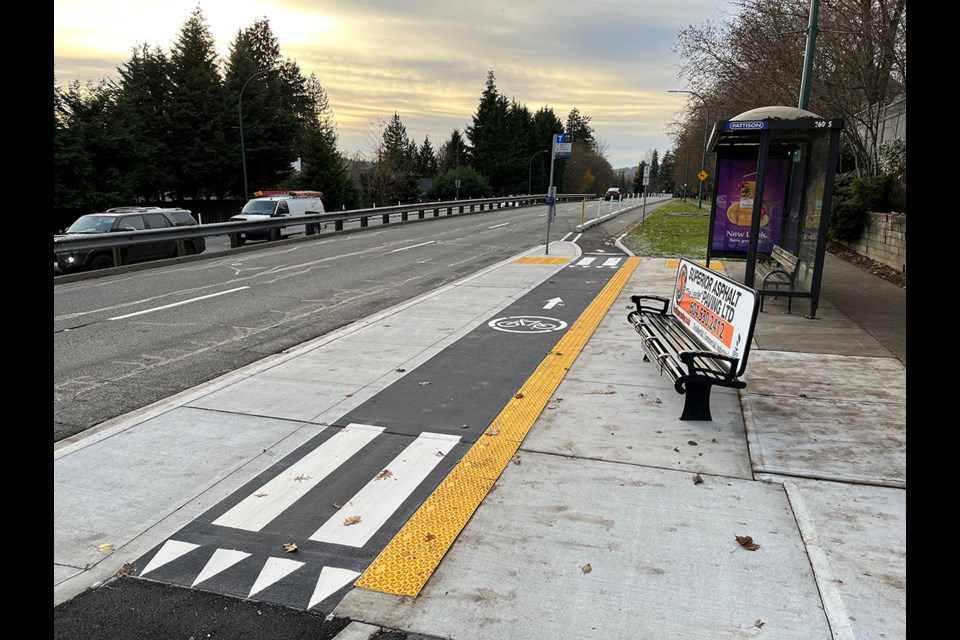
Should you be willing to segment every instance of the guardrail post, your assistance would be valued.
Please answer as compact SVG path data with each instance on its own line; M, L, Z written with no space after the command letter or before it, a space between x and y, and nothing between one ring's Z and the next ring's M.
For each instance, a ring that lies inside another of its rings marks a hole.
M231 233L227 235L229 235L230 245L231 248L237 248L241 246L240 237L240 233Z
M334 224L335 231L342 231L343 229L343 220L336 220Z
M367 227L368 225L368 218L369 217L365 216L360 218L360 226L363 227Z
M382 219L382 224L389 224L389 219L390 215L388 214L383 214Z
M447 211L446 215L453 215L453 207L451 206L449 207L447 207Z
M437 208L433 210L433 217L439 217L440 215L440 208Z
M405 211L401 213L401 221L407 221L408 219L408 212Z
M425 210L419 210L418 213L418 218L420 219L424 219L425 215Z

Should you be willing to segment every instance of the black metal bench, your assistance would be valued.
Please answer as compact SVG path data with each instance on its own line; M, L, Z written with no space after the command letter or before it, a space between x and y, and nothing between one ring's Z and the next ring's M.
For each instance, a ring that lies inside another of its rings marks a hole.
M710 392L713 386L744 388L746 384L743 378L758 313L757 292L723 275L685 259L680 260L673 298L656 295L632 295L631 300L638 308L627 315L642 340L645 352L644 361L651 361L673 381L677 392L686 396L680 420L712 420L710 408Z
M793 291L799 267L799 258L779 245L773 244L770 257L758 261L756 265L756 273L762 277L760 288L761 291L773 289L778 291L783 287ZM788 314L791 310L792 301L792 295L788 300ZM763 311L763 294L761 294L760 305L760 310Z

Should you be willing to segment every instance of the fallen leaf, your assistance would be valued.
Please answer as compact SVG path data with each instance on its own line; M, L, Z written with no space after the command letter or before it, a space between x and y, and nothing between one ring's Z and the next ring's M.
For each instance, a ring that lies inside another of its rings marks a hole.
M483 435L489 436L493 436L497 435L501 432L500 431L497 427L493 429L488 431Z
M299 482L302 481L306 481L312 479L312 476L308 476L302 474L294 478L294 480Z
M693 480L694 484L700 484L704 482L702 478L698 473L693 476Z
M687 443L689 445L694 446L698 446L698 444L697 442L692 440L688 440Z
M561 352L555 352L554 355L558 356L562 356L564 354Z
M634 447L631 445L626 445L626 448L631 449Z
M344 522L344 526L349 526L360 522L362 517L358 515L354 515L347 518Z
M116 577L122 577L128 575L136 570L135 566L129 563L125 563L115 574Z
M799 397L807 398L808 397L807 394L801 393L800 392Z
M259 493L254 494L254 497L258 497L258 498L267 496L269 494L261 492Z
M387 469L384 469L379 473L375 476L374 480L380 480L388 478L392 476L392 472Z
M467 429L470 428L470 425L468 424L464 424L459 428L463 429Z
M762 619L758 619L754 621L754 626L758 628L762 628L762 625L763 627L765 623L760 620Z
M352 397L353 393L347 393L346 392L345 397Z
M656 404L661 404L662 402L662 400L658 397L653 400L653 402Z
M335 501L334 506L337 509L339 509L343 506Z
M399 373L402 373L406 371L404 368L398 368L394 370Z
M740 546L748 550L757 550L761 545L754 543L752 537L748 536L739 536L739 535L735 537Z
M524 397L524 394L520 392L519 392L514 395L515 400L516 399L520 399Z
M593 390L588 393L592 394L614 394L617 392L614 390L606 389L604 390Z
M431 533L427 533L425 537L425 541L430 541L436 538L436 536L435 535Z
M289 553L297 551L298 547L295 543L284 543L283 546L284 550Z
M590 564L589 563L585 565L581 568L582 573L587 574L591 572L592 568Z
M417 383L422 386L429 385L432 383L429 381L421 381Z
M443 457L445 454L443 452L438 450L436 453L436 457Z
M108 552L113 550L114 545L111 543L106 543L98 546L97 549L99 552L104 553Z
M546 407L549 409L554 409L558 408L559 405L554 403L555 404L550 404Z
M679 448L677 447L676 446L673 450L676 452L679 452Z
M521 459L519 455L514 455L512 459L512 461L513 463L518 465L521 463Z

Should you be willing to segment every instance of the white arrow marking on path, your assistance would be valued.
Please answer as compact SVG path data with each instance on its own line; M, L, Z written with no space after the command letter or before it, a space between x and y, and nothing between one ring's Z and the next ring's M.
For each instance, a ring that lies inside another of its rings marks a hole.
M269 586L301 567L304 563L286 559L276 558L269 558L265 564L253 587L247 597L251 597L255 594Z
M191 585L192 587L208 579L230 567L252 554L235 550L218 549L207 563L204 568Z
M562 303L562 299L560 297L556 297L546 302L548 303L542 309L551 309L557 305L557 304Z
M301 459L287 470L257 489L235 506L215 520L212 524L250 531L258 531L301 498L309 491L381 433L385 428L377 426L351 423Z
M142 576L155 569L199 547L200 546L196 544L172 540L168 540L140 574Z
M308 610L325 599L361 574L347 569L325 566L322 570L308 607Z

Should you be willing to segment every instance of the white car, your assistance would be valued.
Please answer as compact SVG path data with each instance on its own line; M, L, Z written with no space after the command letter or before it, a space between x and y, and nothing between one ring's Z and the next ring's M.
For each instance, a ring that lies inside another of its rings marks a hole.
M318 191L271 191L256 193L257 197L248 201L244 206L240 214L232 216L229 220L236 221L246 221L263 220L280 217L296 217L308 214L317 214L325 212L322 201L322 193ZM248 240L268 240L270 236L270 231L263 231L247 232L240 234L240 243L244 244ZM305 224L287 226L280 229L280 237L282 238L305 232Z

